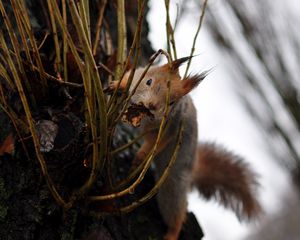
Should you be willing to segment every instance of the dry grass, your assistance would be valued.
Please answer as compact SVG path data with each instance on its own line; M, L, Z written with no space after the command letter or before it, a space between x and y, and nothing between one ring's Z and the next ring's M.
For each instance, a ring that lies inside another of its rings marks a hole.
M98 176L106 167L108 160L116 151L111 148L111 143L115 133L115 129L122 115L129 105L129 101L134 92L128 92L131 83L140 58L142 23L144 19L146 0L138 0L137 9L138 15L136 29L132 44L127 52L126 20L124 0L117 0L117 14L118 40L115 71L112 75L117 80L122 78L129 66L132 58L131 70L126 92L119 97L116 90L112 96L105 95L103 86L104 80L100 78L100 71L96 61L100 40L106 42L105 51L112 54L109 28L104 25L104 14L107 1L103 1L99 9L96 33L92 37L89 1L62 0L60 7L56 1L52 0L42 3L49 22L50 32L46 32L42 40L38 42L35 37L35 32L32 26L25 1L10 0L14 21L8 14L5 5L0 0L0 10L6 29L0 33L0 107L7 113L14 125L21 141L28 135L32 138L35 150L34 154L40 165L41 171L56 202L65 209L69 209L78 198L86 198L92 201L99 201L116 198L129 194L143 179L150 166L166 124L166 120L169 110L169 93L166 100L165 114L160 126L155 145L150 154L140 166L115 188L120 190L101 196L88 196L88 191L93 187ZM40 150L40 143L35 126L36 122L32 113L38 110L39 95L47 94L51 82L70 88L84 89L84 105L82 109L86 126L85 146L92 146L91 170L86 182L67 199L63 198L48 173L48 169L43 154ZM169 1L166 1L167 21L166 31L168 38L168 53L160 50L151 59L139 83L158 55L165 54L169 61L177 57L174 33L169 16ZM121 212L128 212L151 198L166 178L168 171L176 156L181 141L182 127L178 134L178 142L164 174L154 187L151 192L138 201L120 209ZM8 89L13 92L17 92L25 115L21 116L13 109L4 92ZM46 59L41 51L50 37L54 43L54 60ZM70 66L78 70L78 76L75 80L70 77L73 72L68 72ZM205 10L204 6L199 27L200 29ZM38 82L38 92L31 87ZM127 144L117 151L123 150L131 144ZM109 68L102 64L103 68L110 72ZM35 82L31 79L31 75L35 76ZM102 30L106 34L101 34Z

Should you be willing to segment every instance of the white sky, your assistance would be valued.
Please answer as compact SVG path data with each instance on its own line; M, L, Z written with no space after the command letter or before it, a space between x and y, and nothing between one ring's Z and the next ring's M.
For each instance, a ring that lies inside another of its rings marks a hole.
M204 25L199 35L195 53L200 55L193 59L191 72L197 72L214 67L216 68L192 94L193 99L198 111L199 133L199 139L213 141L220 143L246 158L253 168L260 176L260 181L262 186L260 190L260 199L267 214L274 213L279 207L281 203L283 189L287 189L289 185L288 177L268 154L262 137L248 113L244 110L240 100L234 90L234 83L226 70L228 66L213 43L205 29L205 20ZM243 239L247 234L255 225L240 224L233 213L220 207L214 202L205 202L201 200L196 192L190 195L189 209L195 213L199 222L205 233L205 240L236 240ZM147 17L150 24L150 39L153 45L154 49L165 48L166 44L165 29L165 13L164 0L152 0L150 3L151 11ZM197 19L192 14L185 18L178 27L175 38L177 43L178 57L183 57L189 55L191 46L196 29ZM214 9L222 11L222 6L219 0L211 0L208 4L214 4ZM171 5L171 9L175 11L175 5ZM174 11L171 16L175 16Z

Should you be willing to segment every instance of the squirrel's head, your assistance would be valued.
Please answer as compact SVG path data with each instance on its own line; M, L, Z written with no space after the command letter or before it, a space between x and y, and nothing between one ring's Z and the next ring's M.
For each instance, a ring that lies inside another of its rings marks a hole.
M150 110L150 111L154 116L155 119L160 119L163 115L164 110L166 103L166 97L168 93L168 81L170 81L170 99L169 104L173 104L179 100L197 86L207 75L208 71L203 72L200 74L190 75L182 79L179 74L179 66L191 58L189 57L185 57L176 60L170 63L160 66L156 66L150 67L138 86L134 94L131 99L131 102L134 104L143 105ZM132 91L140 79L145 69L146 68L138 68L135 72L130 89ZM120 88L125 88L128 81L130 74L129 70L124 76L120 84Z

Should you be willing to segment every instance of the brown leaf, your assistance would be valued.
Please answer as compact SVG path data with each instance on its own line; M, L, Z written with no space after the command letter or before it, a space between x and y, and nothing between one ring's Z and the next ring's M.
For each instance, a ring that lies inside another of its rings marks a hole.
M1 146L0 147L0 156L4 155L5 153L12 154L14 151L14 138L12 133L10 133L5 139Z
M133 126L135 127L139 127L143 118L147 116L151 118L152 119L154 119L154 115L151 113L149 109L147 109L144 105L140 105L134 104L127 109L122 117L122 121L129 123Z

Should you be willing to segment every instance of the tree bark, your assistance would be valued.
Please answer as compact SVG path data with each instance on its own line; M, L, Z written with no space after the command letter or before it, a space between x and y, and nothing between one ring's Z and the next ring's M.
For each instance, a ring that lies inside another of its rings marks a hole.
M112 209L116 210L120 206L128 204L139 199L140 195L148 192L154 183L151 172L149 172L135 193L120 199L91 205L86 203L84 199L77 201L71 209L64 211L54 200L46 184L34 152L32 138L22 129L22 140L16 130L10 116L0 107L0 147L10 133L14 135L14 152L4 152L0 157L0 239L11 240L22 239L26 240L37 239L117 239L161 239L166 231L166 227L159 213L155 198L128 214L108 214L100 216L97 214ZM34 82L35 74L31 71L26 71L27 77L35 83L32 90L38 100L36 109L32 113L36 123L36 127L41 134L49 134L49 126L58 130L54 142L54 147L49 151L43 153L50 175L62 196L66 198L84 182L89 172L89 168L84 166L86 160L86 149L83 145L85 133L84 117L81 111L84 95L81 89L66 88L55 82L49 82L46 95L39 92L38 81ZM37 0L28 0L26 3L37 42L41 42L47 31L51 34L49 15L45 4ZM132 147L112 160L111 167L113 181L118 181L126 176L135 153L136 147ZM108 1L104 13L104 25L110 32L114 50L116 49L117 37L116 5L115 1ZM136 1L126 1L127 38L129 47L133 39L137 16ZM201 239L203 235L194 215L190 213L180 239ZM7 90L4 95L12 109L23 119L25 111L20 107L21 103L17 93L8 87L0 77L1 88ZM147 37L149 29L148 23L144 20L141 44L141 62L145 64L154 52ZM136 130L120 123L117 127L117 133L113 142L114 146L119 146L129 141L129 135L134 135ZM54 52L54 44L52 38L47 38L40 50L42 54L48 57L46 70L50 72L55 70L49 56ZM90 9L91 13L92 40L95 36L98 13L105 1L92 1ZM102 173L90 193L103 194L108 191L108 173ZM109 56L100 46L95 59L104 63L113 70L115 63L114 52ZM9 1L2 1L11 19L14 19L12 8ZM10 39L1 15L0 24L6 39ZM71 65L69 71L71 77L77 78L78 70ZM102 79L107 79L107 74L104 70L99 69ZM68 101L65 90L70 94L73 100ZM16 33L18 29L14 26Z

